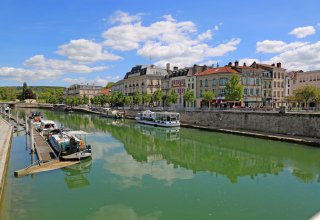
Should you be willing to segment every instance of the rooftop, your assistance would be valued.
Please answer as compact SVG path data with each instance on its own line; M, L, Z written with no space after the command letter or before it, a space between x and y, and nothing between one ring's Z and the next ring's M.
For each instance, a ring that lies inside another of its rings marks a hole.
M235 74L239 72L233 69L233 68L229 66L224 66L226 67L221 67L217 68L209 69L199 73L195 74L197 76L209 75L223 73L228 73Z

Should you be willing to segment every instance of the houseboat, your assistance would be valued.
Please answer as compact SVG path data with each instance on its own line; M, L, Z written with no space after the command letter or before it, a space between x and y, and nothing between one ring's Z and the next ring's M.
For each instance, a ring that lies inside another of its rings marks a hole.
M180 115L179 113L171 112L153 112L149 110L147 110L140 113L139 112L135 118L138 123L139 123L156 126L167 127L176 127L180 126L180 121L179 123Z
M87 144L86 141L86 136L89 134L83 131L68 131L68 132L56 130L58 131L48 135L48 140L52 148L58 153L59 157L65 160L79 160L90 157L92 156L91 147L91 145Z

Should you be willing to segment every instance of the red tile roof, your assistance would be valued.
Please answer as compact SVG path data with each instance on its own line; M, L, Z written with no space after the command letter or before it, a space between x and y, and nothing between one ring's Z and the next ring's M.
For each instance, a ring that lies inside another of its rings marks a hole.
M101 89L100 92L100 94L106 95L110 95L111 93L111 89Z
M202 72L195 74L195 76L212 75L212 74L225 73L237 73L239 72L233 69L233 68L229 66L225 66L225 67L214 68L212 69L208 69Z

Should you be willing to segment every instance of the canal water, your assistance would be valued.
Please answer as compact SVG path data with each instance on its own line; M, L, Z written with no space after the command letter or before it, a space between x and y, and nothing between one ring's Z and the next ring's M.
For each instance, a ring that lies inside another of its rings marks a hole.
M14 171L25 167L35 160L28 149L24 132L16 132L13 139L4 196L0 206L0 219L25 220L82 219L88 220L99 219L153 219L291 219L308 219L320 210L320 149L300 145L184 128L177 130L170 130L140 125L131 120L116 121L89 114L55 112L42 110L46 118L51 119L73 130L83 130L89 132L88 141L92 144L93 154L92 160L87 160L78 165L53 171L17 178L12 175Z

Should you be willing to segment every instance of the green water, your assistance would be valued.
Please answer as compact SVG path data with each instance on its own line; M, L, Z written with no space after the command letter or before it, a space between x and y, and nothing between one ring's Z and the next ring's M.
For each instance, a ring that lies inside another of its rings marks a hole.
M93 115L45 111L42 110L46 118L54 120L74 130L82 129L91 133L87 140L93 147L93 158L73 167L17 178L13 177L13 172L30 164L33 159L26 147L26 138L21 131L13 140L4 196L0 208L0 219L42 219L125 219L244 219L308 219L320 210L320 149L299 145L225 134L182 128L177 132L151 127L139 125L132 121L119 122L106 119Z

